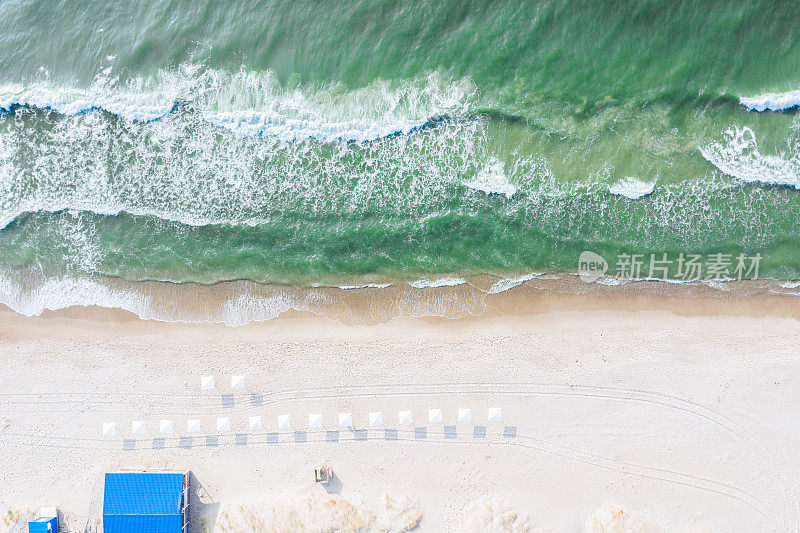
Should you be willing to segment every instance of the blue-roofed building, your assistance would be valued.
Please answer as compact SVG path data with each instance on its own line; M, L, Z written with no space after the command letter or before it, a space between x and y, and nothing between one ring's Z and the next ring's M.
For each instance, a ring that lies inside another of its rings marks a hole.
M58 533L58 521L57 517L48 516L50 517L40 517L33 521L28 522L29 533Z
M105 474L105 480L103 510L103 533L186 533L188 516L188 496L189 472L116 472Z

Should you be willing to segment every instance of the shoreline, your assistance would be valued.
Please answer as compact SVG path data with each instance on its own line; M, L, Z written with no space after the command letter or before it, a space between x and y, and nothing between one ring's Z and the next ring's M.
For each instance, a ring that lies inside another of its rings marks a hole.
M348 325L377 325L403 317L470 320L503 316L529 317L552 311L616 310L621 311L667 311L684 316L722 315L727 316L770 316L800 318L800 284L792 280L751 280L724 282L675 283L659 281L630 281L618 283L614 278L587 284L572 274L530 274L513 278L500 278L488 275L430 277L437 287L398 281L392 284L365 284L339 287L325 286L310 287L254 283L249 281L230 281L207 285L189 282L179 283L153 281L129 282L117 279L81 278L43 279L21 273L17 277L7 276L0 285L0 309L12 311L24 316L43 316L100 317L110 314L171 323L216 323L239 326L281 318L302 316L326 318Z

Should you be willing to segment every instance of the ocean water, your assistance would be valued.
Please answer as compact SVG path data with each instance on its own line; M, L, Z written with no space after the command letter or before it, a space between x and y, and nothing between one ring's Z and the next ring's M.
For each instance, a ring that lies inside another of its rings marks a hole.
M453 284L473 275L491 274L513 285L532 279L530 272L576 272L580 253L587 249L609 259L624 254L761 254L760 278L800 279L800 11L790 2L751 0L741 2L653 0L582 2L564 0L428 2L363 1L319 2L126 1L119 2L0 1L4 19L0 47L0 302L38 297L32 310L98 300L58 294L58 287L91 287L97 280L217 283L229 280L296 286L381 287L401 282L419 288Z

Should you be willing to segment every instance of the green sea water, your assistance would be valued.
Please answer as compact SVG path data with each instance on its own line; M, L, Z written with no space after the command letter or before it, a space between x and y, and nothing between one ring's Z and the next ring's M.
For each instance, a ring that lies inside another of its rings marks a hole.
M211 283L233 279L292 284L343 283L485 273L508 276L534 271L575 272L581 251L590 250L609 258L622 254L761 254L761 277L800 279L800 59L800 11L792 1L609 1L310 2L132 1L0 1L5 23L0 31L0 247L0 272L34 270L46 278L93 277ZM0 283L0 297L18 290Z

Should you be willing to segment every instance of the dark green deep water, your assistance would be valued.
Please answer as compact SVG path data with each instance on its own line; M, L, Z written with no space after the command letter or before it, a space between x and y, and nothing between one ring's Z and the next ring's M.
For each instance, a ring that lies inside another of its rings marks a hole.
M541 270L575 272L580 251L592 250L608 258L629 253L762 254L761 277L800 278L800 120L795 105L800 102L800 10L793 1L460 1L277 1L267 2L157 1L93 2L29 0L0 2L4 23L0 33L0 257L0 273L31 269L47 277L76 276L211 282L232 279L299 284L330 283L482 273L509 275ZM740 100L771 104L773 110L751 111ZM650 194L630 199L637 187Z

